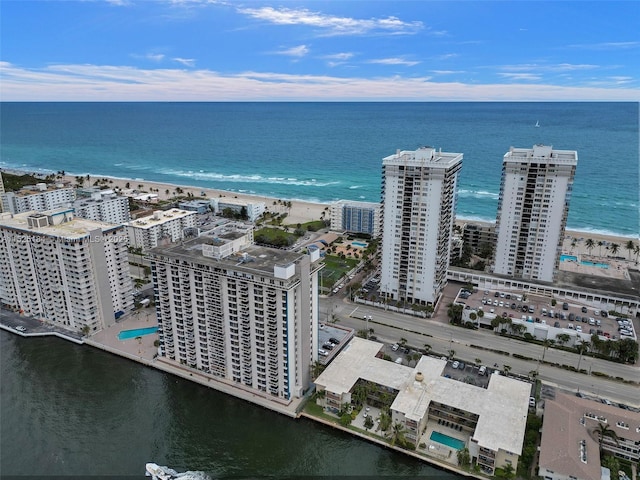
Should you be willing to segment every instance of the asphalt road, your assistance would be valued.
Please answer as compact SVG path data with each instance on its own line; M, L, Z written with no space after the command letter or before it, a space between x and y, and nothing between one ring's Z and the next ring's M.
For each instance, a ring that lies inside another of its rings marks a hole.
M598 372L636 382L635 386L589 374L583 374L537 362L543 357L543 347L539 345L502 337L490 331L465 329L448 324L446 319L438 318L427 320L351 303L342 296L334 296L320 300L320 320L325 323L335 317L340 325L360 330L372 328L377 339L383 343L392 344L405 337L409 346L421 348L428 344L433 352L446 354L452 349L456 358L471 363L476 363L476 359L480 359L480 363L491 367L496 363L501 370L507 364L514 374L528 375L537 369L539 379L563 389L574 392L579 391L629 405L640 407L640 368L593 358L555 349L547 349L544 353L544 361L577 367L592 372ZM469 345L481 346L510 353L509 356L475 348ZM523 360L512 357L514 353L537 360ZM364 315L371 316L371 321L367 322L363 319Z

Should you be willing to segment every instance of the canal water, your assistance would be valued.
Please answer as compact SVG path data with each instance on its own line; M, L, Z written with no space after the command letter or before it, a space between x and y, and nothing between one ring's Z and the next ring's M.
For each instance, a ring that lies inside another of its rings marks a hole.
M215 478L283 478L352 476L425 477L452 480L458 477L401 454L369 443L307 419L295 420L243 401L87 346L79 346L57 338L23 338L0 330L0 350L2 370L0 397L0 472L2 476L27 475L37 478L53 475L83 477L98 475L109 477L126 476L143 478L145 462L169 466L179 471L200 470Z

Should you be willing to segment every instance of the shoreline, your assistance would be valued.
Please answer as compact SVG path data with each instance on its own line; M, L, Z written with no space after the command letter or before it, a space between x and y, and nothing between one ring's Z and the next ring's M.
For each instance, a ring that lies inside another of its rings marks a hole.
M288 212L287 218L288 224L304 223L309 221L321 219L323 210L325 219L330 219L330 207L333 202L314 201L294 198L280 198L254 193L244 193L214 188L148 180L141 178L116 177L112 176L87 174L83 175L74 175L66 172L61 181L76 185L76 177L89 175L91 184L98 179L106 179L110 181L108 187L126 189L125 185L129 183L131 189L136 190L138 185L142 185L141 191L152 189L157 190L158 200L170 200L175 189L179 188L183 190L181 197L191 193L194 199L205 198L201 196L201 192L205 192L207 198L236 198L240 200L264 202L268 210L277 213ZM618 243L620 249L617 256L628 257L624 246L629 240L640 241L640 235L627 235L607 231L570 228L565 228L565 244L568 239L592 239L596 242L601 241L612 243ZM456 216L456 224L472 223L487 225L495 225L495 220L462 217ZM27 170L5 168L0 170L13 174L31 174L44 175L40 172L31 172ZM582 241L576 247L581 248L580 254L589 254ZM280 202L291 202L291 208L284 207ZM563 251L571 250L563 246ZM166 195L166 190L170 190L170 194ZM362 200L344 200L358 202Z

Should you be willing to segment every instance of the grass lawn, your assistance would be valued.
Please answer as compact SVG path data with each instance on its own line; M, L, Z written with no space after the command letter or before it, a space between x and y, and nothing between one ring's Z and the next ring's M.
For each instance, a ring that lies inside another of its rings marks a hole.
M324 258L325 267L322 272L322 287L326 288L330 288L337 280L345 275L349 271L356 267L359 261L355 259L347 258L344 259L333 255L326 255Z
M254 232L254 238L257 243L261 243L271 245L278 247L284 247L293 245L297 239L296 235L277 228L270 228L264 227Z

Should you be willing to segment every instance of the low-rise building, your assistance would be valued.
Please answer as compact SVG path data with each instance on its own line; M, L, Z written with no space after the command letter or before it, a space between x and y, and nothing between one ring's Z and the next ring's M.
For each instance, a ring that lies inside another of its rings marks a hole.
M493 252L496 242L496 238L495 225L491 223L473 223L469 222L464 224L462 227L462 237L464 245L469 247L473 254L479 254L484 250L488 250L488 253Z
M188 201L179 202L178 207L183 210L196 212L198 214L203 214L209 212L211 208L211 202L208 200L192 200Z
M382 207L380 203L351 201L347 200L340 200L331 204L331 228L333 231L353 233L362 233L370 235L373 239L381 236L381 211Z
M239 215L246 214L246 219L254 223L265 211L265 202L248 202L238 199L223 197L218 198L212 198L210 202L213 207L215 213L219 215L223 214L225 211L229 211Z
M155 247L159 245L167 244L181 240L191 235L197 234L196 229L196 212L188 211L173 208L175 209L164 211L156 211L152 214L129 222L126 227L129 239L129 245L133 248L140 248L144 251Z
M86 198L80 198L73 203L73 207L77 216L96 221L120 225L130 222L131 218L129 207L129 197L119 196L112 190L99 190L90 193L90 197Z
M539 476L547 480L601 480L610 476L607 468L604 473L600 460L600 433L605 432L602 438L602 450L619 458L636 463L640 460L640 414L614 406L604 404L591 400L557 393L554 400L546 400L539 459ZM617 478L617 472L612 472L613 477Z
M26 186L16 192L10 192L0 193L0 202L2 205L2 211L16 214L21 213L35 211L46 211L68 206L76 199L75 190L71 187L67 187L63 184L49 185L45 183L37 183L39 184Z
M380 386L389 394L395 395L390 407L393 424L400 423L404 428L406 440L415 446L422 444L433 446L438 438L449 437L443 432L456 431L458 448L466 447L472 460L487 474L493 474L496 468L503 468L509 465L516 469L522 451L531 385L497 374L491 375L487 389L448 378L444 374L447 361L422 355L415 367L409 367L379 358L382 344L355 337L315 381L318 392L324 392L319 401L328 412L337 413L352 402L352 392L359 381L371 382Z
M98 331L114 323L117 318L133 306L133 290L127 258L127 238L123 227L111 225L75 217L72 209L61 209L55 211L0 215L0 256L3 260L0 264L0 301L6 305L70 331L87 333Z

